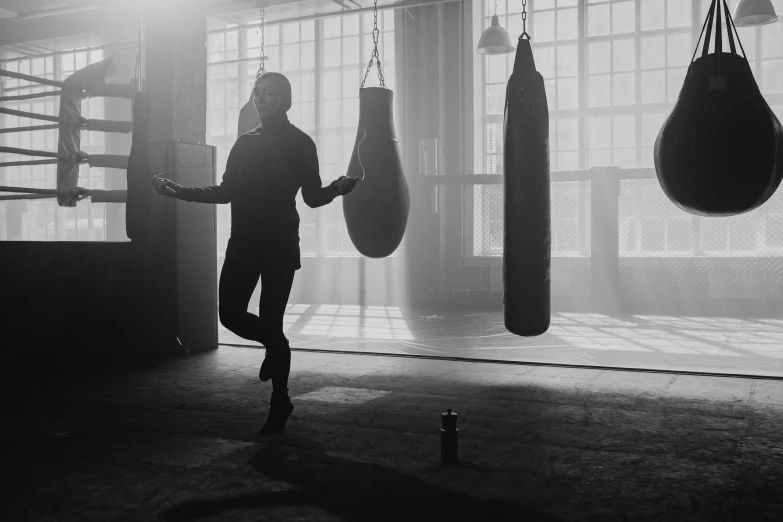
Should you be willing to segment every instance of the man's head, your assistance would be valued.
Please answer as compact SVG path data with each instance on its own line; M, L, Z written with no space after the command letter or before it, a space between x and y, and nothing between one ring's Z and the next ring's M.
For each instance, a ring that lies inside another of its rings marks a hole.
M263 120L267 118L283 114L290 109L292 101L291 86L289 80L282 74L274 72L267 72L258 77L254 85L253 96L253 101L260 118Z

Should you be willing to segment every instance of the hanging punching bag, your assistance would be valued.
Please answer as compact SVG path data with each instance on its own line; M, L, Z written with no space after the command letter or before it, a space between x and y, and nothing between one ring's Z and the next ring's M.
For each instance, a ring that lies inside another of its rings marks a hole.
M253 102L252 92L249 99L241 109L239 115L237 137L255 128L261 123L260 118Z
M150 183L152 177L149 164L149 138L150 112L149 95L139 91L133 98L132 109L133 130L131 146L128 164L126 172L127 184L126 215L126 234L131 241L145 242L149 240L151 224L151 203L152 193Z
M535 336L546 332L550 323L550 263L551 251L549 151L549 122L548 107L543 77L536 71L530 40L519 37L513 71L507 85L504 121L504 244L503 270L505 327L512 333L522 336Z
M400 244L406 228L409 213L410 201L409 189L402 166L393 121L393 90L377 87L360 88L360 115L356 141L347 174L352 177L358 174L360 181L350 193L343 196L343 209L349 235L357 250L366 257L381 258L392 254Z
M733 216L755 209L768 200L778 187L783 177L783 128L759 90L737 34L743 56L736 54L734 38L736 31L725 0L713 0L705 23L706 37L701 57L691 63L678 99L656 140L654 152L655 169L662 189L673 203L689 213L704 216ZM721 3L725 16L730 52L725 53L722 48ZM714 21L716 29L714 54L707 54Z

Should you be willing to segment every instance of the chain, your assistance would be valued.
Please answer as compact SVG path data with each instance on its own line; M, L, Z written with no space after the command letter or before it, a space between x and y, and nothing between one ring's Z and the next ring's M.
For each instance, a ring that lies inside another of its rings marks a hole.
M526 8L527 4L527 0L522 0L522 13L523 31L522 35L519 37L527 36L528 40L530 39L530 35L527 33L526 28L527 13Z
M265 42L264 38L265 16L265 10L263 6L260 10L261 19L260 30L260 45L261 43L260 52L260 58L261 60L259 69L256 74L257 77L266 72L264 64L266 58L264 52L264 46Z
M363 88L368 75L373 63L373 59L375 59L377 63L379 81L382 88L385 88L385 83L378 51L378 37L380 33L377 22L377 17L378 13L377 6L377 0L374 0L374 28L372 33L373 35L374 48L363 80L361 86Z

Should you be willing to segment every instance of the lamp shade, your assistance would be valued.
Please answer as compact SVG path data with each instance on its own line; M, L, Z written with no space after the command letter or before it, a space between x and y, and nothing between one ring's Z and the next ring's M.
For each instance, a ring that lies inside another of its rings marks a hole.
M476 50L478 53L491 55L500 54L506 54L515 51L515 47L512 45L510 36L506 29L500 26L498 16L494 15L491 22L491 26L484 31L481 36Z
M762 25L775 22L778 18L771 0L740 0L735 10L733 17L735 25L743 27L748 26Z

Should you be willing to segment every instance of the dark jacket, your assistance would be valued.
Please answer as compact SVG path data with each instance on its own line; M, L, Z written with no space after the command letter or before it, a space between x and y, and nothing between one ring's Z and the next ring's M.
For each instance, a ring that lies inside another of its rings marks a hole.
M331 188L322 188L316 146L310 137L288 121L285 115L278 121L264 123L239 137L231 149L222 182L219 186L185 189L180 197L186 201L210 203L231 203L231 239L258 248L264 257L299 264L299 216L296 208L295 197L301 187L304 202L313 209L330 203L337 193Z

